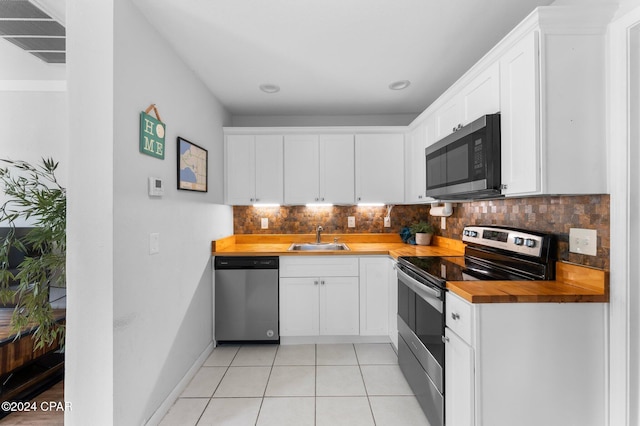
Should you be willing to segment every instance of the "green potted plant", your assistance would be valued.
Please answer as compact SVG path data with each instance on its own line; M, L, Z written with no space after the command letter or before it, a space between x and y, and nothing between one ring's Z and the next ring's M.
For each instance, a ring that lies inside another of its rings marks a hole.
M55 170L59 164L51 159L42 159L42 165L34 166L24 161L15 161L0 159L0 164L4 163L5 167L0 169L0 196L4 193L3 202L0 206L0 226L7 228L6 236L0 241L0 302L15 305L10 324L19 337L21 331L30 326L36 327L33 336L35 350L49 346L57 341L62 346L65 333L64 325L54 320L52 307L49 298L49 287L65 287L66 237L66 190L60 185L55 176ZM26 254L17 267L17 272L9 270L9 253L16 250ZM22 238L17 238L15 231L17 219L21 219L30 224L30 231Z
M421 221L411 225L410 228L412 235L415 235L415 240L417 245L430 245L431 241L434 231L434 227L429 223L425 221Z

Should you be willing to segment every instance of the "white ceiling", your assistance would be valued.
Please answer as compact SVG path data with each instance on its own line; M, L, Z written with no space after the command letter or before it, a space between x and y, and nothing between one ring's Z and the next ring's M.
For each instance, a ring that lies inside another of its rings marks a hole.
M537 6L551 4L551 0L201 0L133 0L153 24L230 112L235 115L255 115L418 114ZM389 83L404 79L412 81L410 87L402 91L388 90ZM264 83L278 84L282 89L278 94L265 94L257 88Z

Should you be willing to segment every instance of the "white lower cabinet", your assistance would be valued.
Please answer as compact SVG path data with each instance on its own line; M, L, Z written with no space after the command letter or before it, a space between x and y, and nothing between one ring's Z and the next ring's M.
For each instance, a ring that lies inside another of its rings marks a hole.
M445 362L445 420L447 426L540 426L563 426L567 425L596 426L606 424L605 317L605 303L505 303L471 304L449 291L446 299Z
M393 262L386 256L368 256L364 257L342 256L282 256L280 260L280 335L286 337L343 336L367 336L375 341L387 341L390 324L390 301L391 291L389 285Z
M315 277L311 278L297 277L297 278L280 278L280 335L285 336L349 335L355 335L359 334L358 301L358 277Z
M383 336L388 334L389 284L388 277L389 279L388 269L390 266L388 257L373 257L360 257L360 335L378 335Z
M446 394L445 401L446 425L461 425L470 426L474 424L474 382L475 378L473 348L447 327L445 330L446 346L445 354L446 382Z
M330 256L306 256L296 257L290 256L280 258L280 336L359 335L359 297L358 258Z

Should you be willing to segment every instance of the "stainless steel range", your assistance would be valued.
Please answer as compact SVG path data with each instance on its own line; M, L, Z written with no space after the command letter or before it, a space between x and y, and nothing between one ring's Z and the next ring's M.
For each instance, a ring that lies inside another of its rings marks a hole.
M555 243L552 235L519 229L495 226L469 226L464 228L462 239L467 245L464 256L444 257L399 257L397 266L398 286L398 355L400 367L409 383L432 426L442 426L445 422L444 402L445 394L445 347L444 343L446 282L469 280L553 280L555 272Z

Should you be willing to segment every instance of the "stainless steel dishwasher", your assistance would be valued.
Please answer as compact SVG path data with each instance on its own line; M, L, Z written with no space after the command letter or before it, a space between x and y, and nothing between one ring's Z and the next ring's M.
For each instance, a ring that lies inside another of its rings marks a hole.
M261 341L266 342L279 342L279 257L246 257L222 257L216 256L214 261L215 273L215 338L217 342Z

